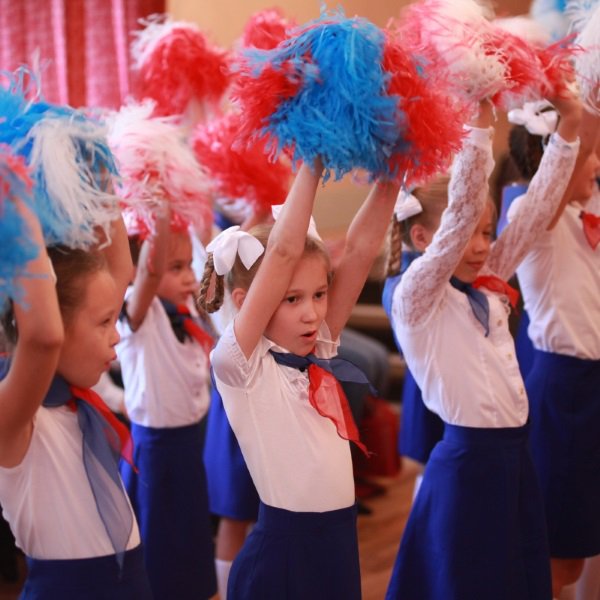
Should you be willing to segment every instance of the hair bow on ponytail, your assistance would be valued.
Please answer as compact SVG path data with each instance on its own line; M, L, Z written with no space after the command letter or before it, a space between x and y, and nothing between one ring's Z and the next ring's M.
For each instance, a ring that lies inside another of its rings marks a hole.
M549 102L544 101L525 103L521 109L514 109L508 112L508 119L510 123L524 126L530 134L534 135L545 136L552 134L556 129L558 117L557 113ZM551 107L552 110L543 110Z
M401 222L424 211L423 208L419 200L412 194L405 189L401 189L399 192L394 209L394 214L397 221Z
M232 268L238 254L246 269L250 269L255 262L264 253L264 247L255 237L248 233L241 230L239 226L233 226L223 231L210 242L206 248L207 252L212 253L213 259L214 269L217 275L222 276L229 272Z
M316 227L316 223L313 217L311 215L310 219L309 226L306 234L322 242L322 239L318 232ZM283 204L279 204L277 205L272 205L271 210L273 218L276 221L278 218L281 211L283 207Z

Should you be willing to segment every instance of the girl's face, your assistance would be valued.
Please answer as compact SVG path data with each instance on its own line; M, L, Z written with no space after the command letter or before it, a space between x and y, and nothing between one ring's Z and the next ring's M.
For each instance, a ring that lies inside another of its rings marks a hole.
M318 330L326 316L327 308L328 275L327 266L323 257L318 254L311 254L303 257L297 265L284 298L268 324L265 333L266 337L280 346L300 356L305 356L313 350L317 337Z
M591 197L598 186L596 178L600 172L600 162L596 153L592 153L587 159L577 180L574 184L572 196L572 200L582 203L586 203Z
M174 304L185 304L191 294L196 291L198 284L192 266L192 245L189 236L185 233L173 233L170 240L166 271L161 279L157 292L158 296Z
M82 303L73 313L65 324L65 339L59 359L57 370L68 382L78 387L87 388L97 383L103 371L108 370L111 362L116 358L115 347L119 340L119 335L116 329L116 323L123 301L122 295L118 293L116 284L108 271L103 270L90 275L86 280Z
M493 220L493 208L491 202L488 202L481 218L474 232L453 275L465 283L471 283L475 280L486 261L490 251L492 240L494 223Z

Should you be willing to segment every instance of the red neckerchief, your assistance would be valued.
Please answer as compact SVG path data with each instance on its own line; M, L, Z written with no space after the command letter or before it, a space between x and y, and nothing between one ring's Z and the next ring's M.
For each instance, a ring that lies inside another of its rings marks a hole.
M76 400L84 401L91 406L103 417L107 424L116 434L119 440L119 447L113 447L121 456L126 461L137 471L133 462L133 442L129 430L114 414L95 391L70 385L70 390ZM114 437L110 431L106 431L105 435L110 444L114 446ZM72 410L76 410L76 405L73 399L68 405Z
M582 210L579 216L583 223L583 231L587 241L592 249L595 250L600 242L600 217L591 213L588 213Z
M515 309L519 299L519 292L499 277L492 275L483 275L476 278L471 285L477 289L481 287L484 287L491 291L506 295L512 308Z
M177 313L183 316L183 325L185 332L198 342L201 346L207 358L214 346L214 338L200 326L191 316L189 309L184 305L177 305Z

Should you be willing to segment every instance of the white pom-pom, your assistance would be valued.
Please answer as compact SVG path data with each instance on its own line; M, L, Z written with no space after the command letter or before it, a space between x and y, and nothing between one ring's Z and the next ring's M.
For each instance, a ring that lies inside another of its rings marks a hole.
M212 222L212 211L210 197L210 187L206 175L196 160L191 148L187 145L183 131L171 117L151 117L154 107L152 100L139 104L126 105L108 118L109 130L108 142L115 156L121 177L121 194L131 210L152 230L153 216L165 200L169 202L174 213L186 222L202 230Z
M551 40L549 32L538 22L526 15L520 15L515 17L499 18L494 20L494 25L510 33L519 37L536 46L546 46Z
M569 31L579 33L583 31L589 23L595 10L600 4L597 0L568 0L565 10L565 15L569 22Z
M567 34L569 26L569 22L566 16L561 10L560 3L556 0L533 0L530 10L531 17L542 26L549 34L552 40L556 41L563 38Z

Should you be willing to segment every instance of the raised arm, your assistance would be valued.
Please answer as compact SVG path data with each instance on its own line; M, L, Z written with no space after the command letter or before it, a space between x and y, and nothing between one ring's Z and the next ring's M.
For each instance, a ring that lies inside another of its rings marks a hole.
M411 326L416 326L424 322L436 307L444 292L445 285L450 279L462 257L466 247L484 211L488 193L488 179L493 167L491 140L492 131L490 127L493 117L491 104L486 101L481 103L479 115L472 123L462 148L456 157L454 162L448 191L449 201L447 209L443 213L439 227L423 256L415 260L404 275L400 284L400 303L393 306L402 321Z
M329 292L328 307L326 321L333 339L337 338L347 321L367 278L370 269L379 251L390 221L400 184L389 181L380 181L375 184L354 218L348 230L341 261L335 272L335 276Z
M143 242L139 256L133 284L133 291L128 299L126 308L129 324L133 331L137 330L143 322L149 307L158 289L161 280L166 270L170 237L170 210L167 204L162 211L157 215L154 234Z
M512 214L510 222L494 244L487 262L486 269L505 279L510 278L520 263L538 239L564 209L568 183L574 168L579 146L577 138L581 114L581 104L575 97L556 99L555 104L561 115L560 121L557 131L551 138L544 152L538 170L531 181L526 196Z
M305 241L322 168L320 160L313 169L306 165L301 166L278 218L271 231L263 259L251 285L245 296L239 313L235 319L234 326L237 340L246 358L250 357L272 316L284 297L292 277L294 270L304 251ZM235 295L240 290L233 290Z
M21 202L17 200L19 209L31 232L31 237L39 249L37 257L28 263L28 275L20 278L20 285L24 292L22 300L14 303L14 315L18 331L18 338L12 357L8 374L0 383L0 467L13 467L20 463L28 448L33 428L33 417L44 399L55 372L64 337L63 325L56 292L54 276L45 247L39 222L34 214Z

